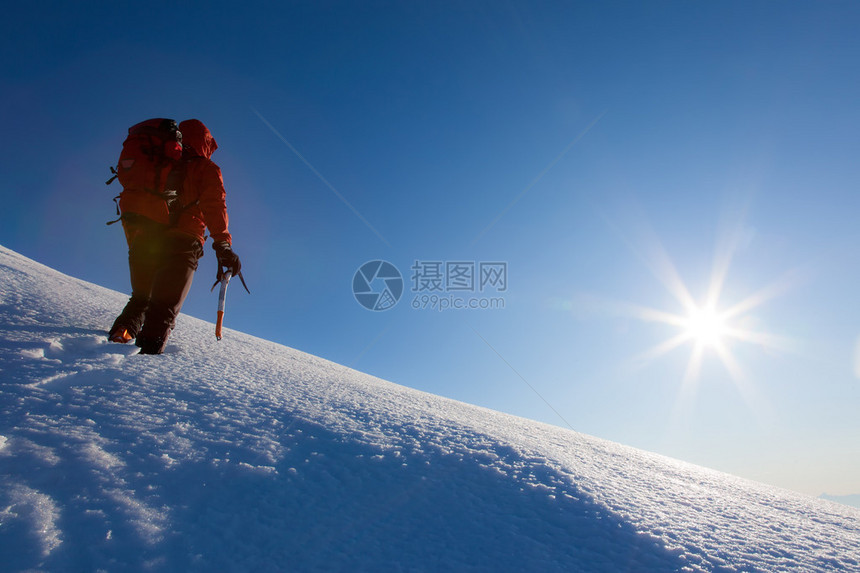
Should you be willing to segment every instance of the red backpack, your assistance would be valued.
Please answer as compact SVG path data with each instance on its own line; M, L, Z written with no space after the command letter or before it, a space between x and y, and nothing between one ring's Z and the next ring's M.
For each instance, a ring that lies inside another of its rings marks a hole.
M144 191L164 198L170 208L176 198L178 190L175 180L181 169L173 169L180 166L182 155L182 136L175 121L171 119L153 118L130 127L122 148L116 168L110 168L114 176L105 183L110 185L115 179L119 179L124 191ZM121 214L117 206L117 215Z

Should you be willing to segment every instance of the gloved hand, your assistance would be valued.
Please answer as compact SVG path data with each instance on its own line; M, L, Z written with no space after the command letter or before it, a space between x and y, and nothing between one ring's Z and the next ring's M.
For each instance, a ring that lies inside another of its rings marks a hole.
M232 276L240 275L241 267L241 263L239 257L232 249L229 243L225 241L221 241L213 243L213 249L215 250L218 261L218 270L217 279L220 281L224 273L229 270Z

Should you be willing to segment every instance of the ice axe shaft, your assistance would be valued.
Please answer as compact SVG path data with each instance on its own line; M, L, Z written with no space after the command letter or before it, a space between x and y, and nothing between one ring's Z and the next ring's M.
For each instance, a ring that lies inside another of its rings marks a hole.
M222 330L223 320L225 312L227 287L231 277L231 271L226 271L223 275L220 284L221 284L219 294L215 335L219 342L222 338Z

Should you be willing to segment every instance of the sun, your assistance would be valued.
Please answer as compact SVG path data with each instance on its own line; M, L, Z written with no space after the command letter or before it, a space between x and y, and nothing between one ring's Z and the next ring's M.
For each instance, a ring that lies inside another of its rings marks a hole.
M768 356L796 350L797 341L764 330L764 320L754 311L769 301L789 290L803 278L803 269L790 270L757 290L745 294L742 287L746 277L741 277L740 284L729 284L729 271L736 254L746 250L755 236L745 222L746 205L738 205L726 210L721 219L711 265L710 277L698 277L696 283L702 290L701 297L694 297L662 243L642 215L629 218L627 224L618 225L610 223L674 301L673 308L661 308L597 296L583 296L581 302L585 308L662 326L660 338L654 345L631 357L626 364L637 371L670 354L687 354L686 363L678 373L677 395L672 413L673 419L686 420L693 411L700 382L711 384L732 383L748 406L757 410L762 404L754 378L738 358L755 359L755 348Z
M698 347L717 347L722 345L725 338L729 333L725 316L717 312L713 306L709 305L704 307L694 307L689 310L684 322L685 333Z
M693 388L707 358L715 358L722 364L732 380L740 387L747 383L747 377L734 354L735 347L741 343L752 344L772 352L791 348L790 340L752 327L759 321L749 312L790 288L797 276L791 272L735 303L726 305L727 300L722 296L733 256L740 243L740 232L729 233L730 240L720 241L713 261L712 274L700 303L696 301L660 242L656 239L639 241L639 245L647 247L647 256L642 256L654 274L680 306L677 312L628 304L620 305L616 310L644 321L662 323L672 328L674 334L634 358L635 364L644 364L683 346L691 347L681 386Z

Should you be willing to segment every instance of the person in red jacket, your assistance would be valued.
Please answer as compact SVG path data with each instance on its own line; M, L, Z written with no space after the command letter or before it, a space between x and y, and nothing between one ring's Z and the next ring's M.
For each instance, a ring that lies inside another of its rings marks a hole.
M205 232L208 228L218 260L219 276L228 269L234 276L240 274L241 266L239 258L232 249L232 238L228 228L226 194L220 169L210 158L218 145L207 127L200 120L192 119L179 123L183 146L182 160L172 175L176 194L165 198L144 190L126 189L120 195L121 220L129 248L129 263L132 292L131 298L112 326L109 335L110 341L126 343L134 339L142 354L158 354L162 353L191 285L199 260L204 255Z

